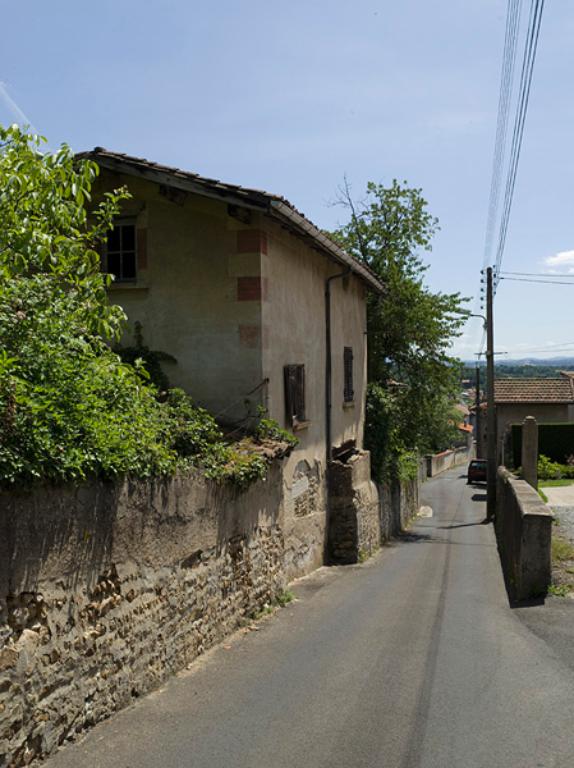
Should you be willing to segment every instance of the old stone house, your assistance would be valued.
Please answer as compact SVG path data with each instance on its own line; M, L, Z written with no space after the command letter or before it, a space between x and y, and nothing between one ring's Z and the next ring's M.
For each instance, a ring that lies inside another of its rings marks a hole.
M293 574L322 563L326 539L327 467L333 452L342 446L357 449L353 460L368 464L369 456L362 452L366 385L366 291L382 292L382 284L366 266L351 257L281 196L210 179L142 159L97 148L82 156L95 160L101 169L96 194L125 185L131 194L102 255L104 269L116 276L109 295L126 310L132 332L136 322L140 324L146 346L171 354L177 362L166 366L171 383L188 391L198 403L228 425L247 426L262 405L270 417L295 433L300 442L284 469L286 530L301 541L308 562L293 564ZM353 472L362 484L369 482L368 467Z

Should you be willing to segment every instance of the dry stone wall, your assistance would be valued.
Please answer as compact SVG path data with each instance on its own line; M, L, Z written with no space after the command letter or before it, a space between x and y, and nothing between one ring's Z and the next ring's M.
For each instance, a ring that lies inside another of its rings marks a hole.
M335 564L348 564L358 562L362 556L369 556L381 545L381 535L379 515L379 496L377 489L370 476L370 454L366 451L356 453L346 461L332 461L329 467L329 561Z
M0 766L18 766L50 753L60 742L127 705L132 699L152 689L231 632L284 588L287 580L323 555L325 525L318 524L316 510L295 520L284 512L282 467L275 464L268 479L241 493L206 481L198 472L165 482L109 484L98 482L67 489L44 487L33 492L0 494ZM301 532L296 521L315 520Z

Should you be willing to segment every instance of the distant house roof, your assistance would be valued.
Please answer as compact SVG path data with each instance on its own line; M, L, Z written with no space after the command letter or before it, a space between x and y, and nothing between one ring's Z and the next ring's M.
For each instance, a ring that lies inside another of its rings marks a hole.
M556 404L574 402L574 391L573 380L569 376L559 379L540 378L522 379L499 379L495 381L495 404L524 403Z
M259 211L275 219L333 260L349 269L377 292L383 293L383 285L375 273L366 265L349 254L301 213L285 198L265 191L222 182L174 167L163 165L149 160L107 150L100 146L91 151L80 153L78 157L93 160L100 166L116 172L135 175L157 183L205 196L225 201L229 203Z

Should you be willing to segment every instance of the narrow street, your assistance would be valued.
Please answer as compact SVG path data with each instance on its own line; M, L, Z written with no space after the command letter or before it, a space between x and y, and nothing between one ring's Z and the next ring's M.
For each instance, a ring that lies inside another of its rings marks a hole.
M303 765L309 768L529 768L574 766L574 672L508 607L492 527L482 523L485 516L484 489L467 486L460 467L424 485L422 501L433 509L432 516L420 518L407 535L361 566L322 570L294 586L297 601L259 624L260 629L233 637L155 693L91 731L83 741L67 746L45 764L51 768L216 768L284 768Z

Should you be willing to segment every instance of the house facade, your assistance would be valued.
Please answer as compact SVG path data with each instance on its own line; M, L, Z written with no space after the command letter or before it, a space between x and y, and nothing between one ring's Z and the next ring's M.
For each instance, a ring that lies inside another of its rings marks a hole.
M285 505L289 521L300 528L302 538L325 539L326 471L334 450L346 445L362 452L366 386L366 291L382 292L382 285L366 266L352 258L281 197L220 182L130 156L99 149L82 155L96 161L101 170L94 192L100 194L125 185L133 197L125 202L102 257L104 269L116 276L109 293L112 301L121 305L128 315L127 345L137 322L147 347L169 353L177 362L164 365L172 385L181 387L229 428L242 428L252 423L261 407L282 426L293 431L300 442L284 469ZM318 565L319 547L315 547L312 566Z
M574 379L572 374L562 372L560 378L501 379L495 380L495 395L498 459L500 463L504 463L508 432L513 424L521 424L527 416L532 416L541 424L574 421Z

